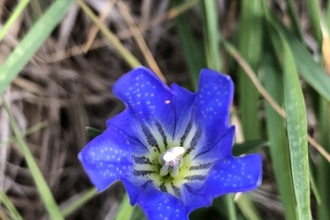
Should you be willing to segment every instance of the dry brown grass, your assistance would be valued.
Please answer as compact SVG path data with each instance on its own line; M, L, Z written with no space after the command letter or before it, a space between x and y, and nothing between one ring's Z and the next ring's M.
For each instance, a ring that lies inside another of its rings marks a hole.
M124 105L111 93L111 86L119 77L130 69L113 47L98 31L91 20L75 5L70 10L66 17L7 90L4 95L10 102L11 109L22 131L40 122L47 121L46 127L25 138L59 205L64 207L92 187L77 158L78 153L90 138L84 127L90 126L103 130L107 119L117 114L124 109ZM167 13L169 9L169 0L156 1L152 0L85 0L132 53L146 66L152 66L164 75L168 83L175 82L181 84L187 83L188 75L181 44L172 19L176 14ZM47 219L46 214L28 169L16 143L0 147L0 185L25 219ZM67 219L112 219L118 206L118 201L123 191L121 185L116 183L115 186L93 199L76 212ZM0 64L4 61L14 47L18 44L33 22L52 1L43 0L43 8L38 8L37 0L31 0L29 7L13 26L9 33L0 44ZM283 212L274 184L274 179L270 163L266 163L264 183L260 190L254 192L254 197L267 211L266 216L279 218ZM223 33L228 38L234 38L239 6L238 1L218 0L219 13ZM0 108L0 142L8 140L12 135L6 113ZM7 19L17 2L12 0L0 0L0 12L1 24ZM197 36L201 36L202 28L195 18L188 13L187 17ZM281 13L283 1L272 1L273 6ZM270 160L265 153L265 161Z
M11 85L11 88L6 90L6 97L10 102L11 108L22 130L26 129L42 121L47 121L48 125L41 130L30 135L26 139L58 203L63 207L77 197L85 190L92 187L77 158L78 153L90 138L85 130L85 126L90 126L103 130L107 119L123 110L124 105L117 100L111 92L112 83L130 69L112 47L98 32L92 37L94 27L92 21L76 6L72 7L64 20ZM161 70L169 82L183 82L186 78L184 62L178 39L172 21L165 21L168 8L168 1L155 1L145 0L138 3L133 1L120 1L127 9L137 25L143 30L142 35ZM32 179L16 143L1 148L0 162L0 184L25 219L40 219L45 218L45 213ZM67 219L99 219L110 218L115 213L117 206L117 198L123 189L118 185L110 190L95 198L76 213L72 215ZM147 64L119 8L115 5L111 9L109 14L103 18L112 31L122 38L125 46L145 65ZM3 62L10 52L18 43L32 22L36 7L31 3L26 11L11 29L10 33L0 45L0 61ZM3 22L16 5L16 1L0 1L0 14ZM1 112L1 142L12 136L5 112ZM103 13L107 1L99 0L86 1L99 14ZM150 29L151 22L156 19L164 21L155 26ZM84 53L85 48L90 49Z

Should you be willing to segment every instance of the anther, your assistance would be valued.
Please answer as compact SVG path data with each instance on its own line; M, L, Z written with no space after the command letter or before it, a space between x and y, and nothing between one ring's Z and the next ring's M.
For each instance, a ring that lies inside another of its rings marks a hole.
M182 155L184 154L185 150L183 147L178 147L180 146L171 148L163 153L159 158L159 162L163 165L160 170L160 175L163 176L170 174L171 177L177 177L179 173L179 167L181 166L182 162Z

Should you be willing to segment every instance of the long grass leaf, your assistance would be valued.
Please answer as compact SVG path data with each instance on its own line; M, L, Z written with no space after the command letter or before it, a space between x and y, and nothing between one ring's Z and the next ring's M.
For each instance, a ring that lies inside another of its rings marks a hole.
M5 213L3 208L0 207L0 219L3 220L10 220L6 213Z
M262 219L260 215L257 210L253 204L253 203L248 195L249 194L242 194L237 202L237 204L243 214L247 220L260 220Z
M321 45L322 39L321 20L321 16L322 16L320 8L319 1L315 0L305 0L306 4L306 8L308 12L312 29L314 33L314 35L319 45Z
M316 184L316 180L314 174L314 170L311 168L313 168L310 163L309 169L310 177L310 179L311 189L315 197L316 201L318 205L322 203L320 193L317 185Z
M222 69L222 61L220 53L220 44L219 40L220 32L218 28L218 19L216 7L216 1L211 1L205 0L202 2L203 14L203 21L205 26L204 29L204 43L206 62L208 68L211 68L220 72ZM233 199L231 195L227 195L218 199L218 203L220 200L224 202L227 208L228 218L231 220L236 220L237 216ZM215 207L220 208L220 205Z
M92 188L88 190L76 200L63 209L62 212L63 216L66 217L70 215L72 213L78 209L84 204L96 195L97 195L97 190L96 188Z
M10 214L12 218L12 219L19 220L23 219L19 212L18 212L16 208L7 196L4 191L0 188L0 201L2 201L6 207Z
M330 3L328 0L327 5L325 18L328 30L330 27Z
M134 206L134 210L132 216L131 215L131 220L142 220L146 219L146 218L143 212L139 206Z
M317 207L317 219L322 220L327 220L330 215L330 209L329 211L330 203L329 197L330 191L329 185L330 181L330 164L323 158L319 158L317 170L317 186L320 192L321 202ZM330 138L329 134L330 126L330 107L329 102L321 98L320 107L320 111L318 117L319 126L320 134L320 143L324 145L329 152L330 149Z
M330 164L323 158L319 158L316 172L317 176L316 185L319 191L321 203L318 204L317 209L317 219L322 220L327 220L330 215L330 209L329 211L330 203L330 198L329 200L330 190L329 186L330 184ZM318 118L319 139L320 143L324 146L327 151L330 151L330 137L329 133L330 127L330 104L326 99L321 98L319 104ZM323 28L323 39L322 50L324 62L324 67L330 78L330 56L329 58L330 50L330 39L328 31L330 30L330 3L328 2L326 14L326 21Z
M257 151L258 149L266 145L268 145L268 142L264 140L258 139L256 140L252 140L246 141L242 143L239 144L235 144L233 147L233 155L238 156L243 155L241 154L246 154L248 153Z
M297 219L295 208L295 196L293 186L293 182L290 162L289 147L287 141L285 130L284 121L267 102L265 105L265 114L267 135L269 142L270 154L272 161L272 166L274 171L276 182L278 188L286 219L290 219L294 220ZM282 72L276 66L274 62L275 58L269 54L265 53L261 68L261 72L265 80L263 82L266 89L270 95L274 98L277 103L283 103L284 97L282 76L278 73Z
M268 18L268 26L274 28L274 30L268 29L273 32L271 34L277 33L281 33L284 37L292 52L295 64L299 73L308 84L327 100L330 101L330 77L328 77L323 68L314 60L312 56L301 42L288 31L273 15Z
M10 123L13 130L18 141L20 147L32 176L41 198L49 215L51 219L56 220L60 220L64 219L54 198L35 160L34 159L32 154L29 148L25 142L17 124L15 121L5 100L2 95L2 102L8 114Z
M39 130L40 130L48 125L49 124L45 121L38 123L35 125L34 125L28 129L26 131L22 132L22 136L24 137L29 135ZM12 137L7 140L3 142L0 142L0 148L4 146L8 145L15 142L16 141L18 140L14 137Z
M226 49L234 58L245 71L259 92L277 113L284 118L286 118L286 116L285 112L276 101L274 101L273 97L269 95L269 94L262 85L257 77L256 77L254 72L246 61L242 58L237 50L232 44L223 39L222 40L222 41ZM318 144L316 140L309 135L307 135L308 142L325 158L330 162L330 154L319 144Z
M189 1L184 1L181 5L177 5L179 6L173 8L169 11L168 18L172 18L178 16L178 15L183 13L190 9L202 0L191 0Z
M203 48L200 42L195 38L193 33L185 16L186 15L180 15L175 18L175 23L182 46L183 51L187 64L190 76L190 80L193 88L195 91L197 88L199 77L199 70L206 66L204 56L205 58ZM184 2L181 0L172 1L174 7L178 7L179 3Z
M219 43L218 36L220 32L219 33L218 17L216 8L216 1L211 1L205 0L201 3L203 3L204 12L205 32L204 37L205 37L204 41L205 41L206 56L207 66L215 70L220 71L222 70L222 61L219 49Z
M299 22L299 18L297 13L297 9L296 9L294 0L286 0L286 3L287 5L290 18L290 19L292 26L293 29L298 38L301 40L303 39L302 33Z
M253 0L249 1L242 1L239 26L239 37L238 48L243 58L251 65L252 69L256 72L260 61L263 35L263 24L262 13L261 0ZM259 134L260 126L258 114L259 104L259 93L242 68L238 68L238 95L240 107L240 115L244 136L246 140L256 139L259 138Z
M9 83L15 78L28 62L34 54L40 47L64 16L69 8L72 4L74 0L58 0L53 3L45 13L44 16L39 19L31 29L2 65L0 68L0 95Z
M85 126L85 128L87 132L91 137L95 137L103 133L102 132L102 131L99 130L95 128L87 126L86 128Z
M227 207L226 206L228 213L228 219L233 220L237 220L237 216L234 202L233 201L233 195L227 195L223 197L225 199L225 203Z
M25 8L27 4L28 4L30 0L24 0L20 1L7 21L2 29L1 28L0 35L0 41L1 41L10 28L20 15Z
M307 137L307 131L306 108L301 87L299 82L298 75L290 48L284 38L281 38L283 48L284 60L283 58L284 72L283 80L284 82L284 86L285 108L287 116L287 127L290 150L291 165L293 178L293 182L297 207L296 207L298 219L300 220L311 219L310 206L310 197L309 174L309 163Z
M123 199L120 206L116 216L115 219L116 220L120 220L127 219L127 220L131 219L131 218L133 214L134 207L130 204L128 195L126 194Z

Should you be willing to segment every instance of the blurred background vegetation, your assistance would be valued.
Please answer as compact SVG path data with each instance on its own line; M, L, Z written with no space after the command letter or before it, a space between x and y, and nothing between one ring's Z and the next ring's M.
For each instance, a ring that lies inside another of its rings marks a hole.
M236 84L235 98L232 108L232 122L237 127L235 155L252 152L261 152L264 159L263 184L256 190L247 194L225 196L215 200L213 206L195 211L190 215L191 219L246 219L250 220L269 219L313 219L328 220L330 215L330 134L330 77L330 5L328 1L306 0L133 0L0 0L0 92L2 96L0 110L0 219L144 219L140 209L129 207L122 184L116 183L101 194L97 194L77 160L77 154L91 137L84 127L91 126L101 130L105 129L105 121L123 110L124 105L117 100L111 92L111 86L122 74L139 65L149 66L158 76L169 84L175 82L192 90L196 89L200 68L207 67L229 74Z

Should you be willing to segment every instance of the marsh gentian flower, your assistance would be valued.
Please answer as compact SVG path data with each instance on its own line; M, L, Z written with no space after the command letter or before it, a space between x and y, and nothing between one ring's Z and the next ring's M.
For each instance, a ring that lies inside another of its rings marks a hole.
M113 86L113 93L126 104L126 110L107 121L107 128L103 133L92 140L79 154L79 158L92 183L97 187L98 191L104 190L117 180L121 180L126 188L132 205L138 203L148 218L156 220L165 219L171 220L180 219L187 219L190 212L200 207L211 205L213 198L229 193L250 191L260 185L261 177L262 157L258 154L251 154L240 157L233 157L231 152L233 144L235 128L229 124L229 111L233 96L233 83L229 76L223 75L209 69L202 69L197 93L192 93L176 84L172 84L170 88L157 78L149 69L141 67L131 71L119 79Z

